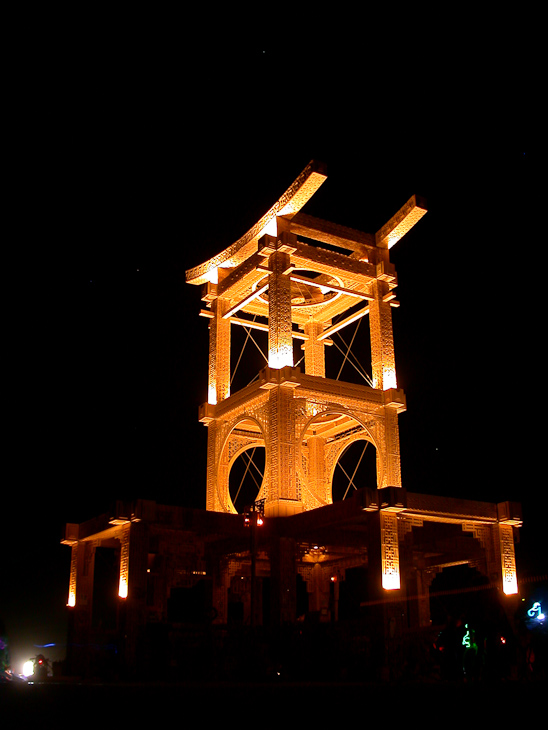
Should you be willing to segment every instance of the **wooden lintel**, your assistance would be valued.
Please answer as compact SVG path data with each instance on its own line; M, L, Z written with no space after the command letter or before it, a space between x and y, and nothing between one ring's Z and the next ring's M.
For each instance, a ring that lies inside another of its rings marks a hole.
M351 315L325 330L317 339L322 340L330 336L339 330L350 324L360 318L369 314L369 306L366 306L355 313Z
M241 326L268 332L269 328L267 324L242 318L235 317L231 316L230 319L231 324L236 324ZM293 330L292 333L293 338L305 341L309 340L309 336L303 333ZM210 319L214 316L212 311L201 309L198 315ZM318 339L321 339L325 345L332 345L333 341L322 337Z
M371 234L362 232L348 227L333 223L299 212L291 220L291 232L316 241L348 250L361 255L365 260L369 259L368 251L375 248L375 237Z
M268 287L268 283L266 283L249 294L236 304L231 307L223 316L224 319L229 319L234 314L241 309L247 304L254 299L262 294Z
M372 301L374 296L337 285L329 283L323 283L307 277L292 274L290 277L291 280L313 286L317 288L321 288L336 292L338 292L361 299Z
M348 255L303 243L299 241L296 245L296 249L292 256L292 261L298 269L309 269L332 276L340 276L366 285L376 278L376 266L371 263L354 258Z

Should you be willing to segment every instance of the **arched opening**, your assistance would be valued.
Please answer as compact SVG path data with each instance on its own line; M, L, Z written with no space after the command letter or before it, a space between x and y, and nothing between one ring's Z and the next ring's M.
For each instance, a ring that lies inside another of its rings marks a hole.
M366 487L375 489L382 480L383 465L374 441L374 437L365 423L353 415L344 411L327 410L314 415L303 428L301 446L301 454L297 467L300 476L307 485L310 508L350 498L358 490Z
M231 501L238 513L243 513L247 507L257 500L263 482L265 467L265 445L253 445L241 452L236 458L231 467L229 477L229 492Z
M333 474L331 490L333 502L344 500L352 496L355 491L366 487L374 489L377 487L376 460L376 449L370 441L363 439L352 442L347 446L337 461Z

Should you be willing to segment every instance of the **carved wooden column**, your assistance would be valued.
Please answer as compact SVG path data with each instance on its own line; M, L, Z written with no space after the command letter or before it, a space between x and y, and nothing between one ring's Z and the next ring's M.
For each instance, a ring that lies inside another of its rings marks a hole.
M502 586L503 592L507 595L512 595L518 593L517 582L517 576L515 556L513 529L512 525L504 524L498 524L499 533L501 562Z
M209 358L208 381L208 402L213 405L227 398L230 394L230 320L223 317L229 307L229 303L221 298L215 298L210 305L214 316L210 319L209 332Z
M121 528L120 587L125 586L125 598L120 592L120 597L124 598L122 610L123 620L121 624L123 635L121 644L124 648L124 658L127 667L135 667L139 654L139 630L146 622L147 574L148 554L148 530L145 522L137 521L124 524Z
M395 590L399 589L401 584L400 579L399 551L398 536L398 523L397 514L388 510L381 509L380 514L381 540L382 582L382 587L386 590Z
M385 475L386 483L382 486L402 487L401 474L400 443L399 436L398 414L395 408L385 407L384 435L385 451Z
M268 342L269 352L269 366L278 369L288 365L293 367L293 345L291 307L291 281L288 275L291 269L290 254L283 250L284 246L281 241L272 240L272 237L264 236L270 240L270 248L275 247L275 251L269 255L268 264L270 272L268 282L268 302L269 336ZM287 238L287 234L283 234L283 239Z
M296 618L296 548L294 540L287 538L279 538L272 541L269 550L271 573L271 617L273 624L277 625L294 622Z
M303 346L305 354L305 373L320 377L325 378L325 343L317 338L322 334L324 327L323 323L311 318L304 326L304 332L308 337Z
M315 435L308 437L307 441L308 449L308 485L314 494L321 498L323 502L327 504L330 500L327 478L325 446L325 438Z
M392 323L391 307L386 298L389 292L388 284L382 280L378 279L373 283L372 290L374 297L369 306L371 349L371 359L373 387L378 389L385 390L392 388L397 388Z
M270 389L268 406L269 412L269 448L267 452L268 466L268 471L270 478L270 489L269 498L265 506L265 513L269 516L283 516L297 506L297 496L295 452L295 405L293 388L278 386Z

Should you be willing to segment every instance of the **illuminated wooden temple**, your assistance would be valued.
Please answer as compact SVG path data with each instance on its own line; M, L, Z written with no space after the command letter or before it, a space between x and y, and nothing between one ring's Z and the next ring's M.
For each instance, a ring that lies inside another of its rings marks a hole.
M401 480L398 416L406 410L406 397L397 384L391 312L396 306L397 275L389 251L426 213L426 203L415 195L375 234L365 233L306 215L301 210L326 179L325 166L312 161L284 194L243 237L206 262L187 271L187 283L202 286L202 314L209 324L208 401L200 408L199 419L208 429L206 512L140 501L81 525L67 525L66 543L72 545L69 607L80 614L80 627L91 627L93 550L99 545L117 545L120 553L119 594L136 635L148 621L166 622L168 599L176 587L208 580L216 623L225 624L230 620L229 594L240 596L244 623L261 624L267 612L258 584L270 580L269 622L294 622L297 618L297 579L307 588L307 611L326 621L338 620L339 588L352 568L366 569L369 604L382 606L379 620L385 629L390 618L399 628L429 625L429 587L437 573L450 565L472 564L506 595L518 593L513 534L521 523L519 504L495 504L407 492ZM370 324L371 385L358 385L326 377L326 358L334 333L362 318ZM231 331L234 326L268 332L268 364L250 385L231 393ZM368 441L376 453L376 485L362 485L345 501L333 500L333 474L340 456L356 441ZM260 447L265 449L264 475L254 502L240 515L230 490L230 471L239 456ZM304 368L294 366L294 340L304 348ZM156 567L171 564L170 571Z

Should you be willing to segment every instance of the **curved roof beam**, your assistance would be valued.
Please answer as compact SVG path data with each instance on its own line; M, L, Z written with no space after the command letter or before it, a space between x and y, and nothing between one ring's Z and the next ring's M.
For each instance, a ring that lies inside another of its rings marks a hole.
M306 204L327 178L326 168L322 163L312 160L287 190L259 221L241 238L205 263L186 271L186 282L193 284L202 284L211 280L219 267L227 268L236 266L257 250L257 242L267 227L276 217L283 216L291 218Z

